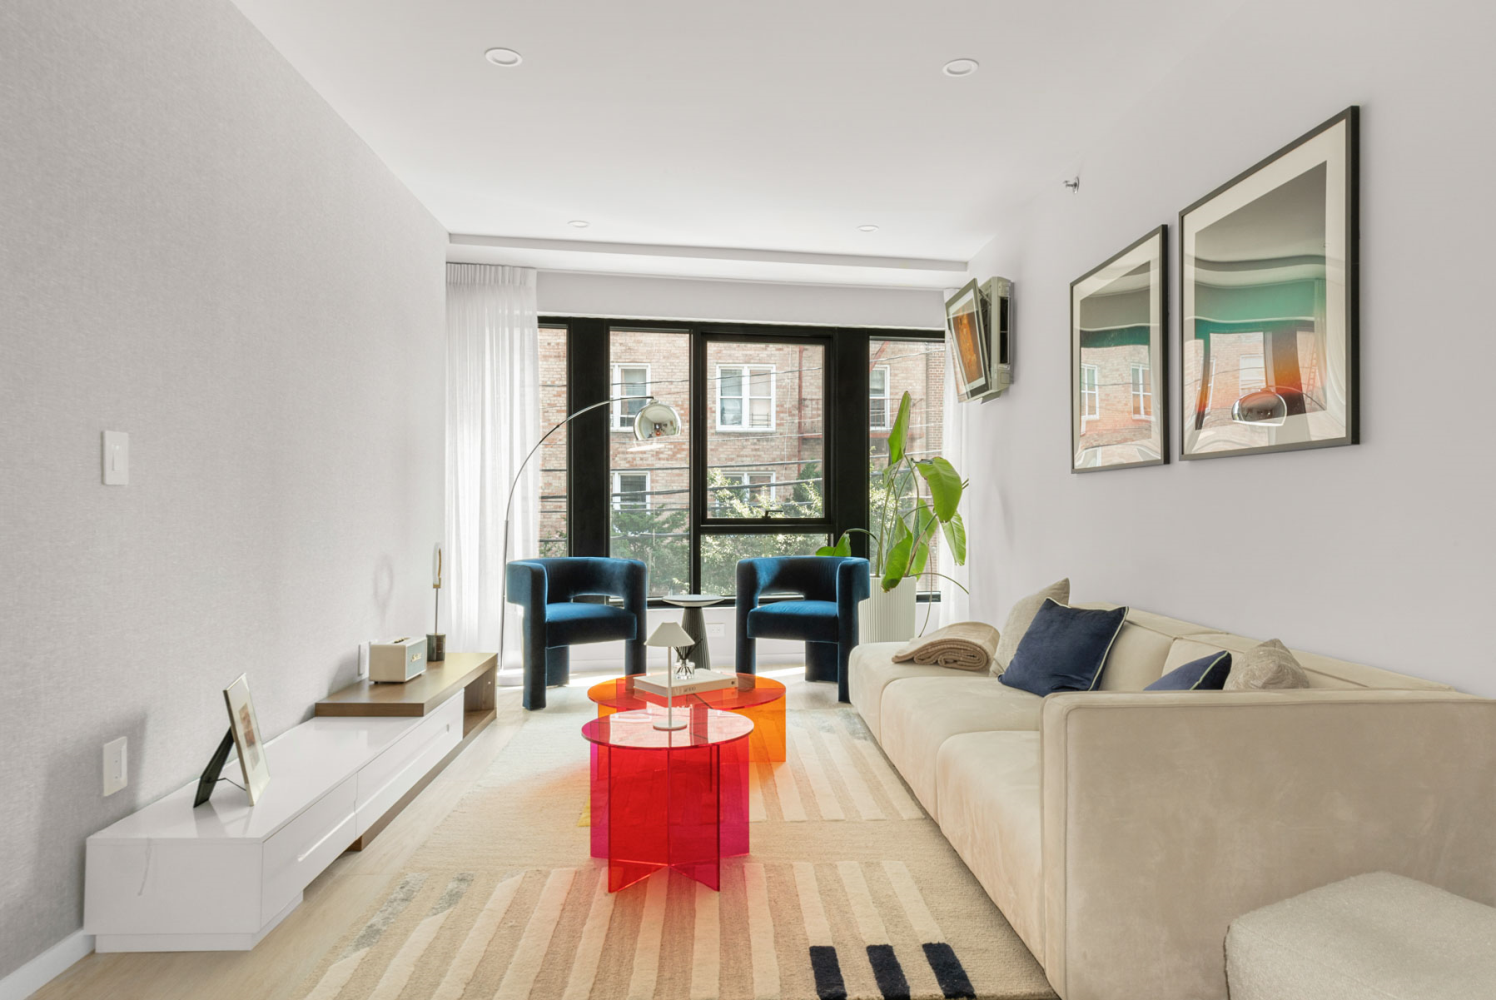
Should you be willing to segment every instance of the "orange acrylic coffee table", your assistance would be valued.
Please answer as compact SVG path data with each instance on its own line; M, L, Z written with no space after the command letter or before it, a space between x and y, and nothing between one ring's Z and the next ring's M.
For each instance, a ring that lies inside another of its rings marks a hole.
M785 686L781 682L753 674L738 673L738 685L692 695L675 696L676 707L703 706L744 716L755 724L749 740L750 762L782 762L786 760ZM598 705L598 717L603 718L616 712L646 710L654 706L665 707L666 697L634 688L631 677L625 677L599 683L589 689L588 698Z

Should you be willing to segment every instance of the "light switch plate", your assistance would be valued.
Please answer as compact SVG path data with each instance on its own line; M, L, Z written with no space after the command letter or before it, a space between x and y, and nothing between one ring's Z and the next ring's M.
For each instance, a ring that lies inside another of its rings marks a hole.
M127 737L121 737L104 745L103 752L103 795L108 796L126 787L128 780Z
M128 485L129 477L129 433L116 431L104 431L102 437L102 472L104 485Z

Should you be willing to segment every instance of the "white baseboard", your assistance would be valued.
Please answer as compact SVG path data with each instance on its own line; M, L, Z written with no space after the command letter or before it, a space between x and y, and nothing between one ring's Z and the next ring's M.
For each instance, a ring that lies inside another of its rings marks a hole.
M0 1000L25 1000L77 962L94 951L94 937L80 929L56 944L0 980Z

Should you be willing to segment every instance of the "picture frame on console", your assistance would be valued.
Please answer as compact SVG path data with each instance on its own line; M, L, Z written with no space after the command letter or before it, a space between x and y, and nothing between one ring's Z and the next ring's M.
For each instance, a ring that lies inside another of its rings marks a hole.
M1168 462L1167 340L1168 254L1167 226L1161 225L1071 283L1071 377L1072 473L1161 465Z
M270 781L270 774L257 718L250 695L246 676L241 674L224 691L231 729L244 781L244 785L250 804L254 805L263 794Z
M1350 445L1359 441L1358 314L1358 107L1350 107L1183 210L1179 220L1181 250L1179 371L1181 399L1180 458L1188 460Z

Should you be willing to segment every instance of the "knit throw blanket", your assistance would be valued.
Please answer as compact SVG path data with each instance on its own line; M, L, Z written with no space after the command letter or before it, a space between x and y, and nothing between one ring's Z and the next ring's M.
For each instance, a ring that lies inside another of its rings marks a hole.
M893 655L894 662L913 662L919 665L930 665L975 671L986 670L995 652L999 638L999 630L983 622L962 622L945 626L924 637L913 640Z

